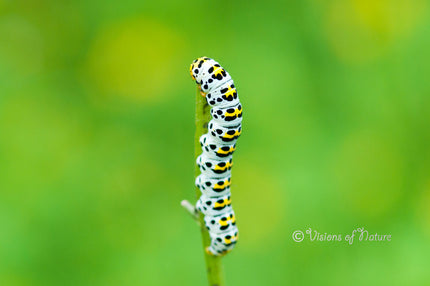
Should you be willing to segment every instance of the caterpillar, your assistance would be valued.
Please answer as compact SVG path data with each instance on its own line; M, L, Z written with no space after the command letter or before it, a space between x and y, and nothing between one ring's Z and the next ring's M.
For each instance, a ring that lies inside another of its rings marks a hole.
M232 250L238 239L238 230L236 224L236 217L231 205L231 195L230 191L231 179L231 169L233 165L232 156L236 148L236 142L241 134L242 106L239 100L236 88L231 77L225 69L216 61L207 57L201 57L193 61L190 67L190 75L197 84L202 94L211 108L211 120L208 124L208 132L200 137L200 144L202 148L202 153L196 161L201 173L195 180L195 184L201 190L201 195L196 204L196 209L203 213L205 226L208 230L211 240L210 246L206 247L206 253L217 256L224 255Z

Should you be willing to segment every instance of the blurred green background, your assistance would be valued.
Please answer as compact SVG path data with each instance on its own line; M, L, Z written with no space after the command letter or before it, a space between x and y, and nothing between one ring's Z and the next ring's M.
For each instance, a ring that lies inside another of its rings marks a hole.
M193 145L195 85L188 74L190 61L201 56L209 56L219 61L233 76L244 108L243 130L234 159L232 194L240 232L240 240L235 250L224 259L227 285L428 285L430 261L430 81L430 33L429 0L185 1L116 1L0 0L0 285L206 285L206 278L200 235L195 224L179 205L182 198L195 202ZM369 243L293 242L291 232L310 228L323 232L347 235L358 227L392 236L392 242Z

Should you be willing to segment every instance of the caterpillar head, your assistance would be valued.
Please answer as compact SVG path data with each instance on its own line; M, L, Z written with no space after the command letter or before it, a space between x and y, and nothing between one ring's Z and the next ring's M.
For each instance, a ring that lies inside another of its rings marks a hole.
M190 66L190 74L193 80L195 80L197 84L201 84L200 83L201 78L204 74L203 64L206 62L211 61L214 61L207 57L202 57L195 59ZM199 79L199 80L196 79L200 78Z
M206 57L202 57L197 59L191 64L190 69L190 74L193 79L198 84L201 91L205 94L217 87L232 79L229 74L221 67L219 63L212 59Z

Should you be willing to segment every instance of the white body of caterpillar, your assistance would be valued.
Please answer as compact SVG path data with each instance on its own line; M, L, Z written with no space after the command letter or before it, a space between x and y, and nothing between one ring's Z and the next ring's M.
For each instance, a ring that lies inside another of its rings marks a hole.
M231 198L230 187L231 181L232 155L236 148L236 142L241 133L242 109L233 81L230 76L215 60L206 57L202 57L193 61L190 67L190 74L200 88L202 95L206 97L208 104L212 107L211 112L212 119L208 124L208 133L201 136L200 141L202 148L202 153L197 159L197 164L200 169L201 173L196 179L196 186L201 190L202 194L196 205L196 209L203 213L205 225L211 238L211 245L206 248L207 253L214 255L223 255L232 250L238 240L238 232L235 215L231 205Z

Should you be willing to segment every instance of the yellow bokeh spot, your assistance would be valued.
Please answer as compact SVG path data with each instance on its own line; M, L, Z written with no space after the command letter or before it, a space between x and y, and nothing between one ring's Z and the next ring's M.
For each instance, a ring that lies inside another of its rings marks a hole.
M182 51L184 45L182 39L170 28L156 21L141 18L119 23L100 32L93 43L88 56L87 71L93 84L105 95L118 95L139 102L155 101L168 94L168 91L174 89L172 78L175 74L176 69L183 68L175 62Z
M379 34L386 34L387 38L391 39L413 30L422 18L427 5L425 1L421 0L381 0L377 1L371 0L353 0L353 7L357 17L358 23L364 27L374 31Z
M378 1L370 0L333 0L321 7L328 9L324 13L326 32L329 43L332 47L336 55L342 60L349 63L361 63L370 61L384 54L391 45L406 35L412 33L424 18L427 7L427 3L423 0L382 0Z

